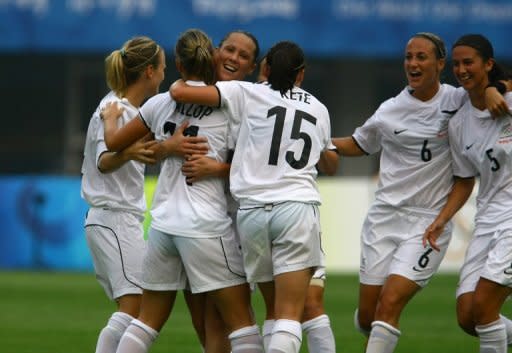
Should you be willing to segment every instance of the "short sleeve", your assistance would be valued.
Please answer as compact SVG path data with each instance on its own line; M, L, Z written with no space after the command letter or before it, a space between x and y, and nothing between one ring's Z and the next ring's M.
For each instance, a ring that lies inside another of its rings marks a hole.
M220 108L226 112L228 117L228 149L234 149L238 136L242 119L245 113L245 104L243 94L243 85L237 81L220 81L215 84L218 89L220 97Z
M372 154L378 152L381 148L381 136L379 127L378 118L379 110L374 115L369 118L363 125L357 128L352 136L358 145L362 150L368 154Z
M477 176L478 172L470 160L466 157L464 153L464 149L461 136L462 132L460 128L460 119L455 119L450 121L448 129L449 135L450 147L450 151L452 158L452 163L453 175L463 178L467 178Z

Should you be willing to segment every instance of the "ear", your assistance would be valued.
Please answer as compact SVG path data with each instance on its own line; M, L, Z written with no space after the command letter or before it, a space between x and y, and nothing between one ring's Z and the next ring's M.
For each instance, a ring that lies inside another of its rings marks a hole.
M183 71L183 66L178 58L176 58L175 61L175 65L178 72L180 72L181 75Z
M255 62L254 62L251 67L248 73L249 75L252 74L257 67L257 63Z
M495 60L492 58L490 58L485 64L485 71L488 73L492 70L495 64Z
M445 69L446 59L444 58L440 59L438 59L438 70L439 72L443 71L444 67Z
M146 71L144 71L147 78L151 79L154 73L154 69L153 65L148 65L145 70Z
M305 71L305 67L298 72L295 83L296 86L300 87L304 79Z

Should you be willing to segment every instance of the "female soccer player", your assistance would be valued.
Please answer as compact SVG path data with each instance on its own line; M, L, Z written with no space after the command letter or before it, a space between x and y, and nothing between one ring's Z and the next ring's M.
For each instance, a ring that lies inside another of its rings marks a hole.
M309 353L335 353L335 341L329 318L325 312L323 300L325 277L325 267L316 270L309 286L302 321L302 326L307 338ZM216 73L218 81L243 80L256 68L256 61L259 51L259 46L255 37L246 31L234 31L227 34L220 43L217 53ZM231 350L227 344L222 347L222 322L215 319L215 315L208 309L209 322L206 331L200 310L196 315L197 308L202 305L199 299L195 299L198 303L191 304L190 292L185 292L189 308L192 313L195 328L200 337L208 336L208 353L213 349L212 345L217 346L213 352L227 353ZM203 155L194 155L184 162L182 169L185 175L192 181L211 176L229 176L230 163L221 163ZM267 312L268 315L263 325L263 341L268 345L275 320L272 312ZM228 194L228 206L229 212L235 222L238 205ZM264 57L260 63L260 67L257 82L267 81L267 77L263 73L266 60Z
M103 98L90 121L87 133L82 170L82 196L90 206L85 223L86 238L93 260L96 276L109 298L116 301L118 311L113 313L106 326L102 329L97 342L96 353L115 353L120 338L132 319L138 316L142 290L140 286L142 257L145 247L142 225L146 205L143 186L145 163L155 162L154 153L151 148L155 143L142 139L118 153L108 151L104 141L103 124L100 119L100 112L108 102L116 102L125 108L120 122L125 125L138 114L138 108L146 98L157 93L160 84L164 78L165 56L160 46L148 37L135 37L125 43L121 49L113 51L105 60L107 83L112 91Z
M208 292L227 326L233 351L250 353L263 351L261 338L250 307L250 292L246 280L238 247L232 245L237 242L227 212L223 178L211 178L191 183L181 172L183 158L169 157L163 161L152 207L152 221L148 241L148 249L144 258L143 275L143 295L140 315L129 327L120 342L118 352L147 352L172 310L177 290L184 290L188 284L193 293ZM189 125L182 133L192 135L201 135L208 138L209 156L224 162L227 157L227 143L229 136L229 127L226 115L217 109L193 104L178 104L165 92L150 99L140 110L140 117L118 131L116 120L105 118L105 138L108 147L114 150L122 149L151 130L160 141L177 132L177 127L188 121ZM180 36L175 49L177 67L182 75L191 85L202 85L213 82L213 48L208 37L200 30L188 30Z
M294 85L301 82L304 74L304 57L302 51L296 44L289 42L279 42L271 48L267 55L268 69L268 84L257 84L236 81L218 82L215 87L192 87L179 80L171 88L171 93L176 100L223 107L233 120L234 136L238 136L230 174L231 192L240 203L237 219L244 255L244 262L249 281L258 283L266 301L275 303L275 322L267 352L298 352L302 337L301 321L307 290L314 268L323 264L320 243L318 204L320 200L315 181L316 172L315 165L331 173L335 172L337 165L337 154L331 150L329 116L326 107L309 93Z
M457 290L457 315L459 323L465 331L480 338L480 352L507 353L507 344L512 343L512 322L500 314L501 307L508 296L512 293L512 119L510 115L494 119L486 108L485 99L485 91L490 83L501 88L501 93L505 92L507 86L499 81L511 78L499 66L494 59L493 45L483 35L469 34L459 38L452 47L453 72L459 83L468 93L469 99L449 122L450 147L452 152L454 175L473 181L476 176L480 176L475 223L474 236L468 247ZM426 237L432 247L437 248L437 240L434 234ZM512 108L512 94L508 93L504 96L508 105Z
M325 311L324 302L324 293L326 277L326 268L322 266L317 268L313 274L308 290L302 320L301 320L304 333L306 334L309 353L336 353L336 347L334 335L330 324L330 320ZM268 346L275 320L272 310L269 310L263 325L263 339L266 346ZM261 59L259 74L257 80L259 82L267 82L266 70L266 58ZM267 307L272 307L272 303L267 303ZM301 86L301 82L296 82L297 86Z
M474 186L472 180L453 177L448 139L448 121L462 105L466 97L464 90L440 83L440 76L445 64L446 52L443 40L431 33L418 33L409 40L405 49L404 69L409 85L397 96L384 102L362 127L357 128L352 137L336 138L332 141L342 156L358 156L381 151L378 189L375 195L376 200L369 211L362 228L359 303L355 318L355 326L369 338L366 353L393 353L400 335L399 324L400 314L406 305L420 289L424 287L437 270L446 251L451 237L452 226L450 220L453 215L464 203L469 195L466 191ZM439 251L423 247L423 235L444 206L446 218L437 219L436 227L428 230L439 233ZM496 100L498 109L503 109L503 98L495 92L499 96Z
M237 80L242 80L252 73L256 67L259 54L259 44L257 40L251 33L240 30L229 32L220 42L215 51L215 67L216 79L220 81ZM206 353L229 353L231 350L225 326L215 306L208 297L208 293L199 293L193 294L187 289L184 294L192 319L195 330ZM229 178L230 160L220 161L203 154L195 154L190 156L183 162L182 171L189 181L193 183L205 178L212 177ZM237 205L232 198L227 187L226 193L228 205L228 213L235 223Z

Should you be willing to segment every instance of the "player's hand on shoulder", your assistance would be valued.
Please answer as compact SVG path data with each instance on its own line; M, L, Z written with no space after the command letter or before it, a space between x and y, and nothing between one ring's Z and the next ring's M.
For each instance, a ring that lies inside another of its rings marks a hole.
M486 106L489 111L494 118L502 117L506 115L510 115L511 113L508 105L502 94L493 86L488 86L485 91L485 100Z
M117 102L108 102L105 106L105 107L101 109L100 114L100 118L104 120L107 120L116 119L123 115L124 109L123 107L118 105Z

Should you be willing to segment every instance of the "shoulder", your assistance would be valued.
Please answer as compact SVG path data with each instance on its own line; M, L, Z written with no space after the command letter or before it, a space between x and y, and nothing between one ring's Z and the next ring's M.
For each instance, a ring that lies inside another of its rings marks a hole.
M160 93L153 96L148 99L143 105L143 106L149 103L149 105L160 104L171 101L171 97L169 93L167 92L163 92L165 93Z
M99 109L101 109L105 107L108 103L117 102L121 102L121 99L112 91L111 91L103 97L100 102L98 106Z
M457 103L462 104L467 95L467 93L465 89L461 87L455 87L451 85L447 84L441 84L440 90L442 99L449 99L454 101Z
M449 126L450 130L455 131L460 129L464 123L465 120L467 116L471 113L471 108L470 110L471 104L469 100L453 115L453 116L449 121Z
M510 109L512 106L512 91L511 93L510 91L505 93L504 97L509 106Z

